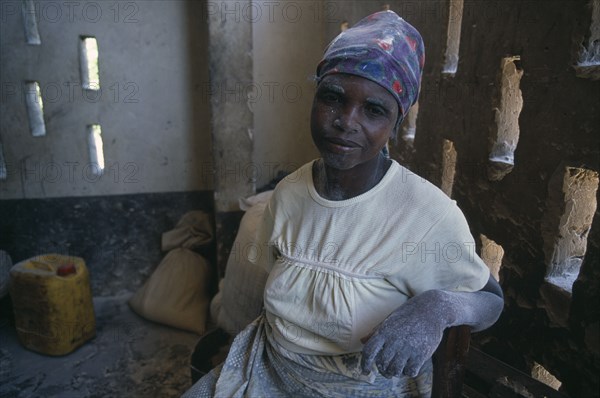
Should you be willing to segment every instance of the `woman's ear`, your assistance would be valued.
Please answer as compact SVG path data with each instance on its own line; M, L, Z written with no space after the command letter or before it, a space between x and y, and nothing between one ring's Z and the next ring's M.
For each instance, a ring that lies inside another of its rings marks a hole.
M394 140L397 138L403 119L402 115L399 115L397 120L393 128L392 129L390 136L391 139Z

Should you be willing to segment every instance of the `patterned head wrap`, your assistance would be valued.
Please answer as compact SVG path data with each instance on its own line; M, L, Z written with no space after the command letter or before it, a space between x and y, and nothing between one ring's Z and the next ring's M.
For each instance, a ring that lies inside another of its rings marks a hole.
M359 76L370 80L382 86L392 94L398 103L401 116L405 116L409 109L416 101L418 97L422 72L424 63L424 44L419 32L412 26L392 11L382 11L371 15L361 20L354 26L338 35L327 47L323 58L317 67L317 80L320 81L324 76L334 73L344 73Z

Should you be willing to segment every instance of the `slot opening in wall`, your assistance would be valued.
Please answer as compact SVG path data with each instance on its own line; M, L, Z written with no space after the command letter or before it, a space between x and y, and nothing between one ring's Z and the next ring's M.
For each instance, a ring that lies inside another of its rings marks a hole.
M577 59L575 63L576 76L582 78L589 78L593 80L600 80L600 1L596 0L591 0L589 3L589 8L591 13L591 17L589 35L580 45Z
M4 152L3 145L0 141L0 180L6 180L7 178L7 168L4 156Z
M498 281L501 280L499 276L502 265L503 258L505 253L503 247L491 239L489 239L485 234L480 234L481 245L481 257L484 262L488 267L492 276Z
M450 0L448 4L449 9L448 16L448 22L446 46L444 57L444 63L442 73L454 76L457 71L459 59L459 51L464 0Z
M544 368L543 366L536 362L535 361L531 371L531 376L535 379L541 382L558 391L562 384L562 382Z
M577 278L587 249L587 240L597 206L596 196L599 180L598 172L582 168L566 167L562 181L562 191L548 196L557 202L553 208L562 210L562 214L551 213L551 217L560 217L558 224L558 230L555 230L552 243L546 250L546 258L549 259L546 272L546 281L568 292L572 291L573 284ZM550 187L559 190L560 185Z
M491 147L488 162L488 178L493 181L497 181L502 179L511 172L514 166L514 153L517 147L520 132L519 125L519 118L523 105L523 100L522 93L520 89L520 81L524 72L520 65L520 55L502 58L501 65L499 91L494 107L495 123L492 129L491 142Z
M35 4L33 0L25 0L22 4L22 10L23 20L25 31L25 35L27 44L32 45L41 45L41 39L39 33L37 22L37 12Z
M93 125L88 125L87 129L90 160L91 165L93 165L92 169L96 175L100 175L104 172L105 165L101 127L99 124L95 124Z
M90 90L100 90L99 68L98 64L99 56L98 46L96 38L92 37L80 37L80 64L82 83L82 88Z
M24 86L26 107L27 109L29 123L31 135L35 137L45 136L46 132L44 120L43 106L43 102L40 87L38 82L32 81L34 82L25 82Z
M440 188L448 197L452 197L452 192L456 170L457 152L452 141L444 139L443 143L442 154L442 174Z

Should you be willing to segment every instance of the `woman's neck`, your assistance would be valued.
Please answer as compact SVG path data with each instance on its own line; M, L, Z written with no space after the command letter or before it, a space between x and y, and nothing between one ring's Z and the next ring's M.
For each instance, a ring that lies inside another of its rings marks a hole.
M381 154L370 161L359 165L349 170L339 170L326 165L322 159L317 160L313 165L312 175L315 188L318 194L327 200L345 200L362 194L368 191L379 183L389 168L392 162Z

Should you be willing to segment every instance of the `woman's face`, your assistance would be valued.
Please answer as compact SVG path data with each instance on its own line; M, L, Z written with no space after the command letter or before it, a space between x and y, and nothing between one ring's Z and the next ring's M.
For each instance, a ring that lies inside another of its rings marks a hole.
M390 137L398 119L398 105L391 93L379 85L365 78L346 74L334 74L324 77L318 86L313 103L311 118L311 131L313 140L327 166L342 170L347 170L376 158Z

